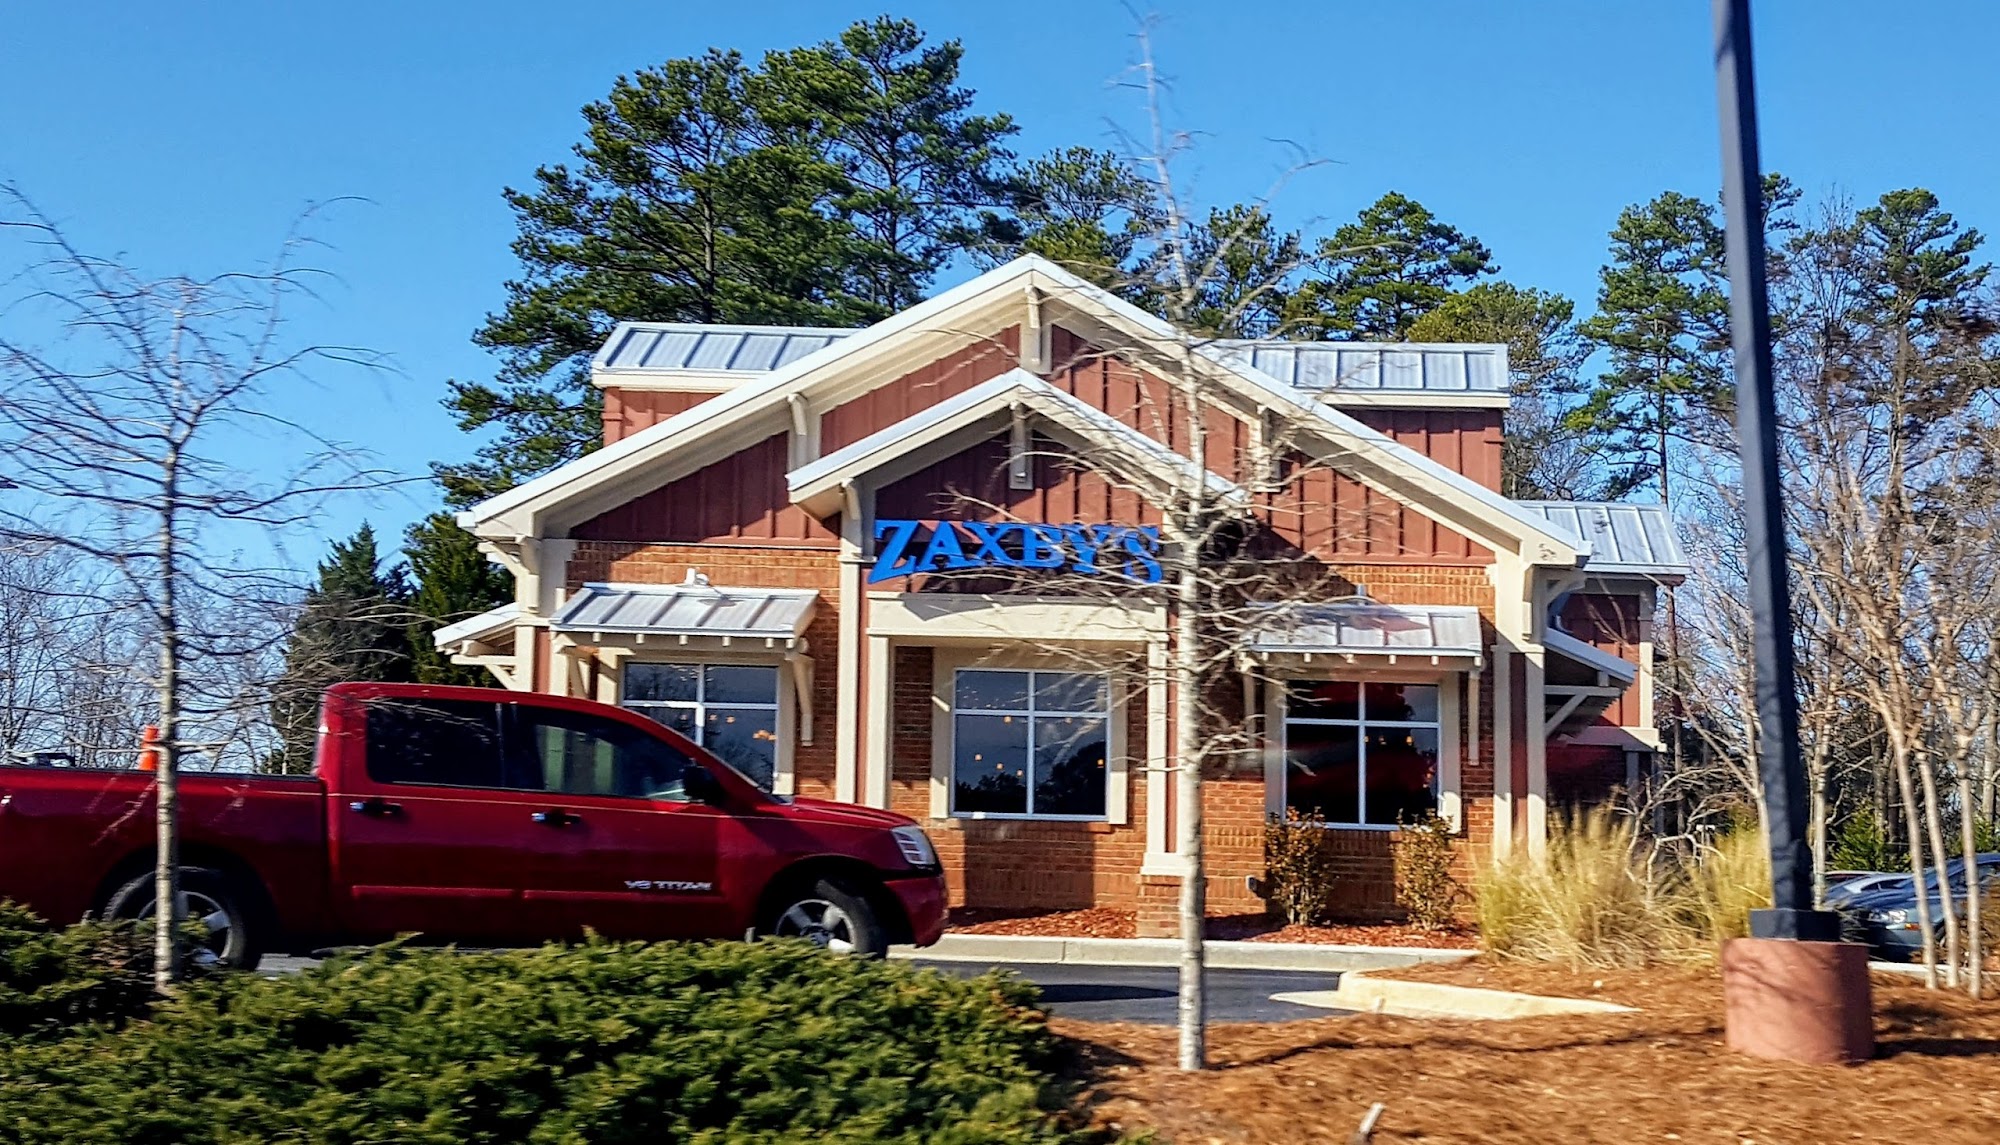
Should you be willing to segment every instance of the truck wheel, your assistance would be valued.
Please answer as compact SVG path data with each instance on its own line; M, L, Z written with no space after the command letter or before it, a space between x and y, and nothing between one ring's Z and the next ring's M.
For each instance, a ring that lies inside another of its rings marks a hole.
M222 872L206 868L183 867L180 872L181 914L202 927L203 935L188 954L197 964L239 970L255 970L262 956L250 907L251 899L238 882ZM124 884L108 898L103 914L106 919L148 922L154 917L156 905L154 874L149 871Z
M887 935L867 897L839 879L823 878L809 884L802 884L782 897L759 933L769 936L803 938L824 949L875 958L883 957L888 949Z

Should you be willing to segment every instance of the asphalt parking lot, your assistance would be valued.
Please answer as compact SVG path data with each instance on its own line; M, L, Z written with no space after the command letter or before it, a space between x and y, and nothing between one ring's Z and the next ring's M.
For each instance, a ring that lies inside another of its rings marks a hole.
M972 975L991 969L1007 969L1041 986L1045 1005L1052 1014L1081 1020L1168 1025L1176 1020L1178 971L1174 968L1070 964L966 962L917 960L917 964L953 974ZM1285 992L1334 989L1340 976L1334 973L1210 970L1208 976L1208 1020L1213 1023L1244 1022L1274 1022L1335 1015L1335 1011L1272 1001L1272 995ZM274 956L264 959L260 973L289 973L317 963L313 959Z

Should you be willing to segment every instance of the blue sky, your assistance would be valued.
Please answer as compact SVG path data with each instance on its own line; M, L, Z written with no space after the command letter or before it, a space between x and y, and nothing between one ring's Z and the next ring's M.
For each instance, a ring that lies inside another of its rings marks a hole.
M267 258L306 203L342 198L315 228L336 281L296 322L300 339L366 346L390 355L397 372L370 378L329 374L326 391L288 398L297 411L409 474L472 448L439 405L446 377L487 377L494 363L468 337L502 297L513 227L499 190L564 157L579 133L578 107L603 93L617 74L721 45L748 53L819 40L883 7L829 3L341 3L44 3L15 3L0 27L0 175L20 182L91 251L123 255L149 272L210 272ZM1707 3L1231 0L1134 2L1157 17L1153 51L1174 82L1173 124L1202 135L1187 172L1203 202L1261 197L1298 150L1327 162L1286 187L1274 205L1285 222L1341 221L1388 189L1403 191L1488 243L1509 280L1566 292L1588 308L1608 229L1620 208L1669 188L1710 195L1719 184ZM1756 10L1766 167L1786 172L1811 195L1928 185L1968 224L2000 229L2000 152L1990 139L2000 98L1989 51L2000 38L2000 5L1978 0L1891 6L1859 0L1761 0ZM1016 0L1003 4L903 3L889 9L966 46L965 77L983 109L1015 115L1023 154L1072 143L1110 144L1109 122L1141 123L1136 95L1115 85L1135 57L1133 11L1114 0ZM365 515L390 534L434 504L429 488L332 505L318 531L344 535Z

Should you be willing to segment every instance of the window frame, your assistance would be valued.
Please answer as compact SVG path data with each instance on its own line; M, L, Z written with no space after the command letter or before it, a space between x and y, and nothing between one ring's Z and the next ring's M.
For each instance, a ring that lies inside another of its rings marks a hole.
M1122 790L1124 779L1122 729L1124 714L1116 672L1077 671L1049 664L1030 665L971 663L938 664L936 674L941 722L947 730L941 745L944 817L969 821L993 820L1098 823L1123 821L1123 808L1114 796ZM959 811L956 805L958 716L1020 716L1027 721L1027 759L1026 810L1019 812ZM1043 717L1101 719L1105 726L1104 811L1098 814L1041 813L1034 810L1035 788L1034 762L1036 720ZM1007 673L1027 675L1027 707L1016 709L959 708L956 703L959 676L967 672ZM1035 705L1037 674L1088 677L1102 682L1105 699L1100 710L1040 710ZM934 779L939 774L934 761Z
M770 794L785 796L793 795L796 736L796 712L795 683L790 674L798 669L780 659L702 655L627 656L620 656L614 676L615 705L649 720L648 708L663 708L693 711L696 736L692 737L697 746L709 751L704 741L707 715L710 710L773 712L774 745ZM750 667L773 670L775 694L771 704L710 703L705 700L707 668ZM627 671L641 665L695 668L698 694L696 701L633 701L628 698Z
M1438 757L1432 789L1436 814L1450 824L1454 832L1462 831L1459 764L1461 743L1466 730L1461 727L1460 682L1469 678L1457 672L1438 675L1289 676L1269 679L1266 712L1266 808L1269 813L1283 816L1288 809L1290 725L1351 728L1357 739L1357 815L1365 819L1367 812L1367 737L1370 728L1427 729L1437 731ZM1405 686L1432 686L1438 688L1436 721L1368 720L1366 692L1370 684ZM1296 685L1330 682L1354 683L1357 688L1357 718L1349 720L1291 715L1290 691ZM1393 832L1401 829L1399 824L1326 821L1326 829Z

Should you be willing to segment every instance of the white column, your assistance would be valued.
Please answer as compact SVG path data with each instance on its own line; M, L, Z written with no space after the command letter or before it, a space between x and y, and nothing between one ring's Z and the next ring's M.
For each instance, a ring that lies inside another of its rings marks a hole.
M865 736L864 803L873 807L886 809L889 805L892 752L891 713L893 709L892 646L889 637L870 635L867 640L866 732Z

